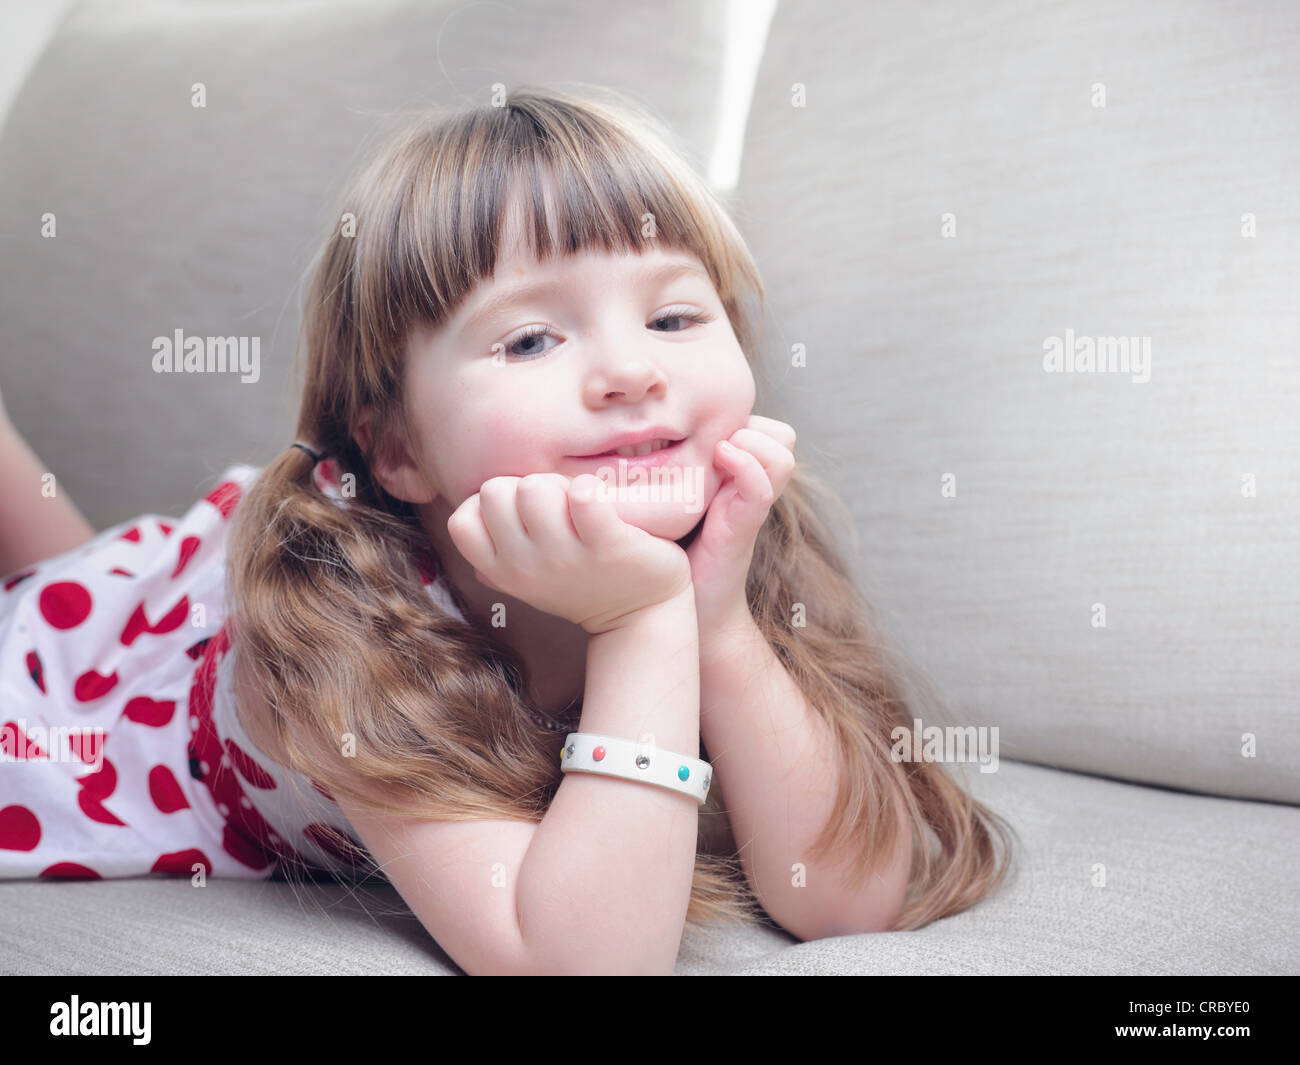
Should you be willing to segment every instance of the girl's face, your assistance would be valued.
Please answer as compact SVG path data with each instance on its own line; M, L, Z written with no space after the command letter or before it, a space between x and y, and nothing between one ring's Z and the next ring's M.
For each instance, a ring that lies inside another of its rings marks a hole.
M588 472L606 480L621 518L657 536L681 540L702 518L724 477L713 465L715 445L746 425L755 401L755 381L714 287L699 260L689 253L652 248L641 255L588 252L544 264L519 254L512 241L490 281L480 284L440 329L411 337L407 363L409 410L423 465L435 481L431 485L408 467L393 480L412 503L438 502L435 513L444 519L491 477L557 472L571 479ZM616 437L644 432L682 442L650 468L606 454Z

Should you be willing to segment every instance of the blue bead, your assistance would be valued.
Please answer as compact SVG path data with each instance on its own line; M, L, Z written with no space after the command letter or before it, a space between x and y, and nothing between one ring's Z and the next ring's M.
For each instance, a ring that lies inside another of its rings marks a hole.
M689 778L690 772L687 766L684 765L679 768L678 772L679 780L684 782Z

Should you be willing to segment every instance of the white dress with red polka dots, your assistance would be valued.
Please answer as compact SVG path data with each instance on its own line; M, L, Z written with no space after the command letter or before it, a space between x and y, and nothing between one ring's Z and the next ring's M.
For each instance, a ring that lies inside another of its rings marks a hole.
M341 811L324 790L299 774L290 774L255 747L238 721L232 689L233 660L225 626L225 561L232 511L261 470L241 464L226 468L217 487L178 520L149 515L106 529L84 545L1 578L0 595L0 878L122 878L157 874L265 878L286 867L366 876L375 869ZM441 608L463 620L442 579L421 565L427 591ZM317 487L345 507L328 459L312 474Z

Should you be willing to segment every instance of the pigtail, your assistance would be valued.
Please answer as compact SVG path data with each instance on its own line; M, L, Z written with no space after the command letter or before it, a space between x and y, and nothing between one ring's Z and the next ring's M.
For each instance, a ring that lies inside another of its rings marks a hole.
M899 822L908 824L912 842L912 864L905 904L889 930L910 930L969 908L1003 884L1011 865L1013 829L1004 819L971 796L942 763L893 761L891 732L898 725L910 731L916 715L934 721L952 717L926 676L893 648L864 598L815 502L839 503L821 477L797 467L758 538L746 592L758 627L812 707L828 725L841 756L837 802L805 859L810 866L834 854L851 854L847 884L864 890L876 865L899 844ZM792 625L794 603L805 604L801 627Z

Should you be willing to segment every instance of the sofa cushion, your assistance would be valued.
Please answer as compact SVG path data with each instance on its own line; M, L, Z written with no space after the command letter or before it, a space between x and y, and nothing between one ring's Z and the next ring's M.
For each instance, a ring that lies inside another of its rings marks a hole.
M773 927L758 925L707 937L684 937L676 975L1281 974L1300 972L1300 946L1291 930L1300 925L1300 811L1291 806L1198 796L1001 760L995 773L968 772L973 794L1007 817L1019 835L1016 868L1008 884L974 909L930 924L918 932L844 936L802 943ZM427 935L392 887L298 884L210 879L202 889L181 880L144 878L101 882L0 882L0 972L34 975L105 975L142 974L435 975L461 972Z
M750 112L738 191L740 216L769 289L764 361L771 411L799 430L802 462L823 470L842 491L857 525L860 580L894 638L926 669L962 721L999 728L1003 756L1218 794L1300 802L1300 536L1300 311L1300 220L1294 186L1300 163L1300 17L1294 5L1205 6L1107 0L1034 6L1013 2L848 5L812 0L777 7ZM1135 337L1127 372L1087 372L1064 356L1110 339Z

